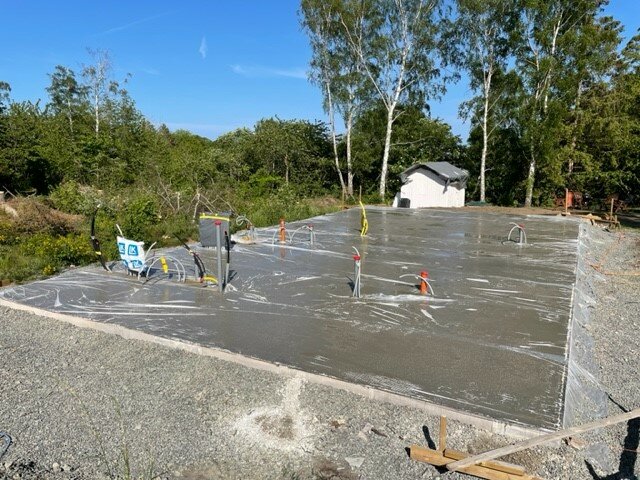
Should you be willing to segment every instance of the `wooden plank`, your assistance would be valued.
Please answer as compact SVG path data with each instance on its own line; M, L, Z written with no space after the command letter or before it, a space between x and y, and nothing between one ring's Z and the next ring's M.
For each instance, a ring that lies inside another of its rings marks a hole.
M451 471L463 471L462 469L485 461L494 459L539 445L600 428L612 425L640 417L640 407L629 412L609 417L580 426L562 430L548 434L541 435L530 439L486 452L447 464L446 468Z
M488 480L541 480L536 477L526 475L522 476L518 475L514 475L477 465L473 465L457 471ZM431 464L432 465L441 467L451 463L451 459L444 456L438 451L422 447L413 444L410 448L410 457L415 460Z
M444 416L440 416L439 440L439 442L438 447L441 452L445 450L446 448L446 429L447 421L446 416L442 415Z
M527 474L523 467L513 464L497 461L488 461L486 462L482 462L477 465L487 468L507 473L518 476L523 476ZM469 457L470 455L466 453L457 451L450 449L445 449L443 455L447 458L453 460L460 460Z

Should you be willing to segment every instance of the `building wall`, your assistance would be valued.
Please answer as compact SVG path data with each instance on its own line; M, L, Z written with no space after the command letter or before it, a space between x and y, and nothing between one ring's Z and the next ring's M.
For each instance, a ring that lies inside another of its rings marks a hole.
M445 186L445 182L433 173L427 170L418 170L409 175L407 182L401 187L400 198L410 198L410 208L437 207L460 207L464 206L465 196L465 189L454 185Z

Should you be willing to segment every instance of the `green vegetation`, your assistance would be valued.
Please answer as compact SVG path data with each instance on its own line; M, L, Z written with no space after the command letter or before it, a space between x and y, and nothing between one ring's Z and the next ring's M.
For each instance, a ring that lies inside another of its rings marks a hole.
M238 129L213 140L149 123L125 89L130 78L114 80L108 51L89 51L94 61L79 73L60 65L49 74L48 101L13 101L10 84L0 81L0 189L16 196L0 209L0 279L23 280L94 260L88 241L90 217L97 211L96 229L107 258L115 258L115 224L119 224L126 235L148 242L171 243L174 236L195 238L198 212L231 210L248 216L256 226L275 224L281 216L293 221L335 209L361 188L365 201L386 202L399 188L398 174L415 162L448 161L471 171L467 199L502 205L550 205L566 187L594 203L611 195L635 204L640 182L640 34L622 46L620 23L601 14L602 1L457 0L452 14L439 0L302 0L299 16L312 46L311 79L322 91L330 123L264 118L252 128ZM472 125L467 145L443 122L429 117L429 106L462 71L468 75L472 94L459 106ZM345 121L344 135L337 134L336 113Z

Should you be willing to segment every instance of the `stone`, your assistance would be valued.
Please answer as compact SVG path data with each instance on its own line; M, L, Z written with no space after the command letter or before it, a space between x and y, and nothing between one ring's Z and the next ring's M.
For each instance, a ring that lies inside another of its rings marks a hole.
M364 457L346 457L345 459L347 463L352 467L350 468L360 468L362 465L365 459Z
M580 450L584 449L587 445L586 441L578 437L568 437L565 441L567 445L576 450Z

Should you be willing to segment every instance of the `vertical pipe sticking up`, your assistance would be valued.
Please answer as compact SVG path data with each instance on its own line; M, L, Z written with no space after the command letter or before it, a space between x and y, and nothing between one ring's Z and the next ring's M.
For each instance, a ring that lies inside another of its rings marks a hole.
M224 280L222 276L222 250L221 227L221 220L215 220L216 233L217 249L217 276L218 290L223 293L224 287Z
M428 289L427 279L428 277L428 272L423 270L420 274L420 293L423 295L427 295Z
M309 224L308 227L310 234L310 244L313 245L314 245L315 241L315 237L314 226L313 224Z
M353 297L360 298L361 295L360 290L361 263L361 258L358 252L353 256L354 262L354 278Z
M226 260L225 272L224 281L224 285L225 289L229 280L230 262L230 252L231 246L230 241L230 237L229 233L225 230L225 247L227 251Z
M524 236L524 226L523 224L519 224L519 227L521 228L518 229L519 233L519 237L518 244L525 244L526 242L526 240Z

